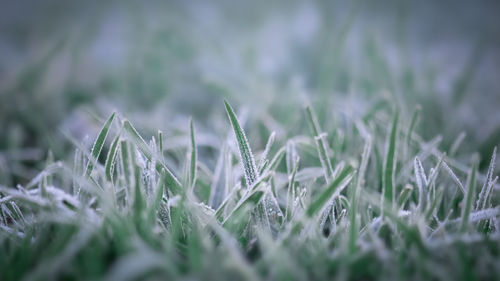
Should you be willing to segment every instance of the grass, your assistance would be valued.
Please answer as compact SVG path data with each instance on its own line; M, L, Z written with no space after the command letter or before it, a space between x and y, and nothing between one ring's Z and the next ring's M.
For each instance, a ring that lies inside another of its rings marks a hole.
M429 149L414 130L415 116L410 119L409 129L388 111L367 122L361 118L350 120L354 126L350 141L365 143L361 151L354 145L344 151L337 151L335 171L325 174L325 163L332 163L325 138L317 138L321 131L312 109L308 107L304 117L312 121L314 136L280 138L271 132L263 151L257 153L258 167L243 128L230 104L224 101L228 117L227 129L235 133L225 140L218 165L225 166L226 178L198 168L204 165L201 161L193 121L189 122L184 150L187 173L179 179L175 174L182 174L182 162L175 164L163 144L169 141L161 132L147 143L129 121L113 113L107 120L89 153L82 153L87 168L83 171L78 160L76 167L60 162L49 165L27 186L1 187L1 280L91 279L130 280L164 277L224 280L241 279L297 280L335 278L362 279L457 279L462 276L455 268L465 266L469 275L479 279L490 279L498 274L498 214L490 199L496 185L493 159L485 177L477 171L478 160L463 165L470 167L465 188L454 171L455 161L436 150L433 157L422 153ZM391 120L389 136L377 128L377 123ZM386 155L384 162L375 161L374 146ZM485 181L477 202L475 185L481 180ZM226 181L226 192L215 191L219 185L213 181ZM404 150L418 157L403 159L399 151ZM423 165L435 165L427 177ZM104 155L106 137L114 134ZM378 170L383 170L382 186L378 178ZM121 126L110 126L117 117ZM232 161L232 154L239 154L238 162ZM220 204L209 199L219 195ZM403 168L408 165L413 168L408 172ZM72 182L79 188L71 189Z
M488 42L479 43L461 65L414 64L415 60L431 61L412 46L404 28L405 16L424 22L409 8L398 20L402 42L394 42L380 34L370 18L378 16L367 1L358 1L352 6L319 1L308 8L288 0L286 10L261 4L271 16L235 13L230 3L204 7L217 19L219 13L233 17L206 24L186 3L159 7L162 19L151 26L137 5L128 5L123 16L136 26L127 45L126 66L97 74L94 82L77 68L86 58L86 52L97 53L91 43L100 23L60 40L21 70L7 90L1 88L0 123L4 129L0 143L0 280L421 280L493 280L500 276L500 213L496 147L499 143L500 127L485 99L470 94L484 92L477 84L486 75L477 75ZM61 90L54 90L45 79L67 54L71 57L72 69ZM319 19L314 36L297 39L294 31L311 12ZM286 41L286 47L275 46L267 31L278 29L277 41ZM446 81L445 77L458 68L457 76ZM60 140L58 129L68 138ZM462 113L472 109L477 116ZM109 13L102 7L103 18Z

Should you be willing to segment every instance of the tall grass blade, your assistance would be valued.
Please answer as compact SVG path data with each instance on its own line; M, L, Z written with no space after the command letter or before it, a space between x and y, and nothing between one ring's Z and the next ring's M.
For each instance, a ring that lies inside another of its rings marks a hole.
M353 186L351 202L349 217L350 221L349 240L348 245L349 251L352 253L356 251L356 242L358 238L359 227L357 219L358 211L358 205L359 193L363 187L365 182L365 175L372 148L372 139L368 136L365 141L365 145L362 154L361 159L361 163L359 167L357 178L355 183Z
M306 116L310 127L312 131L318 153L319 158L324 171L325 179L328 183L333 176L333 170L332 165L330 159L328 155L328 148L325 137L326 137L326 134L321 132L317 119L315 114L309 105L306 109Z
M473 207L474 198L476 185L476 175L478 163L477 159L473 159L473 163L468 175L467 186L466 193L463 201L462 202L461 223L460 230L463 234L467 231L469 223L469 219L471 211Z
M120 134L118 134L113 141L107 155L105 163L105 172L106 178L109 182L113 181L113 176L115 163L118 149L120 140Z
M91 158L88 163L86 170L86 177L90 177L91 174L94 166L100 154L105 141L107 137L110 126L115 117L115 113L112 113L112 114L105 123L100 132L92 148L91 153Z
M382 198L383 202L387 202L388 206L393 206L395 198L394 199L395 183L395 172L397 156L396 145L398 129L398 120L399 114L396 112L393 120L388 142L386 154L384 159L383 178L383 191Z
M476 211L482 209L486 208L486 203L487 199L489 196L489 188L488 188L490 184L493 180L493 175L495 168L496 163L496 159L497 147L495 147L493 151L491 159L486 176L486 178L479 194L475 209Z
M424 169L421 162L418 157L415 157L414 162L414 170L418 192L418 206L422 208L423 208L424 204L425 204L424 200L424 196L427 192L426 188L428 184L427 177L426 177Z
M195 132L194 125L192 119L190 119L190 140L191 144L190 149L190 158L189 179L189 187L192 191L193 189L196 181L197 173L197 149L195 139Z
M248 189L254 182L258 178L257 168L255 162L249 143L245 134L239 123L237 118L232 108L227 101L224 101L225 107L231 124L236 137L237 142L243 167L247 186Z

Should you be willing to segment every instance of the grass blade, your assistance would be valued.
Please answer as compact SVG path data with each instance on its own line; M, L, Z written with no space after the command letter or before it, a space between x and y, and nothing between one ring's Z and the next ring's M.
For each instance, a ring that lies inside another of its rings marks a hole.
M393 206L395 201L394 194L395 172L397 155L396 154L397 128L398 130L398 112L396 112L394 117L387 147L387 149L384 161L383 174L383 191L382 200L386 202L389 206Z
M306 116L309 124L312 131L318 153L319 158L324 171L326 181L329 182L333 175L333 170L332 165L330 159L327 154L328 148L325 138L326 134L322 133L320 128L316 117L312 109L308 106L306 109Z
M116 159L120 138L120 134L118 134L113 141L109 151L108 152L105 163L105 171L106 179L111 182L113 179L113 175L114 167Z
M398 209L399 209L403 208L409 198L410 197L413 190L413 186L411 184L407 184L400 193L400 194L398 197L397 205Z
M448 173L451 177L452 179L457 185L464 194L466 193L465 189L462 183L451 169L446 162L442 162L444 163L442 164L444 168Z
M273 131L269 137L264 150L261 156L258 166L258 170L261 171L263 170L265 164L268 160L267 157L272 146L274 144L275 138L276 133Z
M476 203L476 210L478 210L486 208L486 203L487 199L489 196L488 187L492 181L493 179L493 175L495 168L497 147L495 147L493 151L491 159L486 176L486 178L482 188L479 194L478 199Z
M347 185L342 183L348 183L352 177L354 170L351 166L346 166L340 173L327 187L311 204L307 210L307 216L311 217L320 210L321 210L326 203L335 195L341 192L341 188L340 190L339 187Z
M101 152L103 146L108 134L110 126L115 117L115 113L112 113L112 114L105 123L100 132L92 148L91 153L92 158L90 159L89 160L86 170L86 177L90 177L91 174L94 166Z
M126 186L130 186L131 171L130 164L129 148L129 144L126 140L122 140L120 144L121 153L120 158L121 156L121 166L123 170L123 175L125 179L125 182Z
M462 233L466 233L469 223L469 219L474 199L476 184L476 175L478 163L477 165L478 160L474 158L472 166L469 172L468 177L466 188L466 193L462 204L461 223L460 230Z
M365 174L371 152L372 146L372 142L371 137L367 137L366 141L361 158L361 164L360 164L358 176L356 180L356 184L354 186L354 190L352 190L351 206L349 215L350 217L350 224L349 239L348 246L351 253L356 250L356 243L358 236L358 224L357 219L358 209L357 211L359 192L363 187L365 179Z
M296 197L297 191L296 193L295 183L295 179L298 168L298 164L300 160L300 157L297 157L293 166L291 174L289 177L286 206L285 217L286 220L289 221L293 213L293 208L294 204L293 203Z
M258 205L264 195L264 191L260 190L255 190L248 195L248 196L241 200L238 205L234 208L232 212L227 216L222 224L223 227L231 229L234 233L241 233L247 225L248 221L248 217L251 209Z
M408 131L406 135L406 139L405 156L405 160L410 148L410 145L412 138L414 128L418 120L419 115L421 111L421 106L419 105L417 105L414 111L410 122L410 127L409 125Z
M158 146L159 154L162 155L163 155L163 148L164 150L163 141L163 134L161 130L158 130L157 136L158 140Z
M246 183L248 188L252 185L257 178L258 177L256 164L248 141L246 136L238 121L236 116L232 108L227 101L224 101L225 107L231 124L236 137L241 159L245 175Z
M196 176L197 168L197 151L195 139L195 132L193 122L191 118L190 121L190 139L191 143L190 152L190 158L189 179L189 188L192 190L194 187L197 175Z

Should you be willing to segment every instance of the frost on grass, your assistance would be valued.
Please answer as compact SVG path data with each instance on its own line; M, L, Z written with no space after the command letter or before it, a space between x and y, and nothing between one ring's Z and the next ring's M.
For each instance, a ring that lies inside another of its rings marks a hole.
M140 135L130 121L124 120L119 131L108 130L110 117L92 149L84 150L84 146L77 147L72 165L53 161L26 185L0 186L0 280L35 279L91 279L97 276L111 280L157 279L272 280L292 280L345 278L354 280L399 279L420 279L424 273L431 279L458 279L462 276L456 269L464 267L484 279L497 276L499 231L499 208L496 196L495 151L486 174L477 168L477 159L470 163L439 150L440 137L424 142L415 127L408 129L405 118L394 116L387 108L382 119L354 118L338 128L343 130L345 142L341 146L327 136L337 134L323 129L311 107L307 109L302 118L309 121L312 135L305 128L280 138L269 129L262 138L256 154L260 157L257 166L247 138L231 106L225 103L229 123L220 121L236 136L238 151L232 151L225 135L213 154L204 146L202 129L196 132L192 121L186 134L186 126L177 128L187 142L175 150L169 149L170 138L159 133L149 139ZM481 267L457 261L473 254ZM397 146L399 137L407 135L411 140ZM104 163L99 163L99 152L107 151ZM104 140L106 133L110 135L109 148ZM30 264L18 257L30 257ZM468 172L464 186L464 167ZM93 268L95 275L89 276L89 268ZM423 165L432 167L427 173ZM482 182L480 191L474 188Z

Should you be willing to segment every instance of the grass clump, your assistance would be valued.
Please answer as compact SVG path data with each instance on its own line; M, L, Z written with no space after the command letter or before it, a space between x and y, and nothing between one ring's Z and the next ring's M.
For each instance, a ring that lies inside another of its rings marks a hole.
M262 149L253 154L243 127L229 103L224 103L229 122L225 122L228 134L212 156L203 137L206 129L195 130L193 119L181 134L186 141L176 149L168 148L169 139L160 132L148 139L143 137L129 121L113 113L105 123L90 151L77 150L74 165L58 162L51 163L26 185L0 186L0 280L87 280L91 279L122 280L154 279L267 280L298 280L343 278L353 280L419 279L456 280L465 276L482 280L495 278L500 273L497 265L500 260L499 212L496 203L495 151L486 176L478 169L478 158L470 162L448 156L431 141L427 143L418 133L415 118L392 112L390 106L347 119L344 124L322 133L320 122L310 106L302 118L310 122L313 135L309 136L303 127L295 135L283 136L269 130ZM341 131L346 132L345 141L339 146ZM464 170L468 171L467 183L463 186ZM433 166L427 175L425 166ZM479 193L474 186L482 183Z

